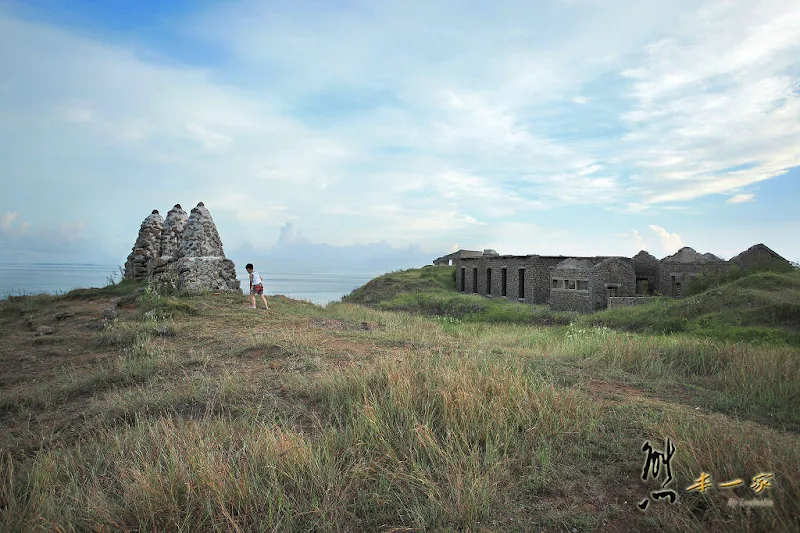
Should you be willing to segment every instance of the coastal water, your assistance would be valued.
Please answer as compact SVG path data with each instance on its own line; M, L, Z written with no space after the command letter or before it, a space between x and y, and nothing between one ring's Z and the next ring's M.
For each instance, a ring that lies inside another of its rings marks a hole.
M27 264L0 263L0 298L19 295L44 293L59 294L77 288L102 287L120 279L118 265L94 264L61 264L49 263ZM320 305L337 300L381 273L333 271L308 271L306 272L260 272L264 281L266 295L281 294L291 298L307 300ZM238 276L246 295L248 286L247 272L243 272Z

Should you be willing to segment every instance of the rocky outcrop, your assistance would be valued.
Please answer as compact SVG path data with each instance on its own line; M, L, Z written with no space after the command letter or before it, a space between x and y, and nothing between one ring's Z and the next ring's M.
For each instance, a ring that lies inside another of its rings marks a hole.
M125 264L125 268L124 277L130 279L144 279L148 277L148 269L151 261L160 256L160 250L161 236L164 223L164 220L157 210L153 210L151 214L142 222L138 235L132 250Z
M204 204L200 202L191 212L187 221L180 244L177 266L179 281L179 287L189 290L240 290L240 283L236 278L235 264L225 257L221 240L212 217Z
M151 261L148 268L148 275L151 276L159 275L167 271L170 265L174 264L180 257L180 252L181 244L185 227L188 222L188 215L183 209L180 204L176 204L168 213L164 221L163 228L160 239L160 255Z

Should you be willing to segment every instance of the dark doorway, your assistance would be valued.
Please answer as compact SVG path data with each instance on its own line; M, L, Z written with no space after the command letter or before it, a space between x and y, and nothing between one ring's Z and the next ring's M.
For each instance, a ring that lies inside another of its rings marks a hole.
M649 294L649 278L636 278L636 293L641 295L645 294Z
M473 268L473 293L477 293L478 291L478 270L477 268Z
M461 276L460 291L463 292L465 291L465 269L463 266L461 269Z
M518 282L518 299L525 299L525 289L524 285L525 273L525 269L519 269L518 273L519 277Z
M502 268L501 271L501 296L506 297L507 295L507 268Z

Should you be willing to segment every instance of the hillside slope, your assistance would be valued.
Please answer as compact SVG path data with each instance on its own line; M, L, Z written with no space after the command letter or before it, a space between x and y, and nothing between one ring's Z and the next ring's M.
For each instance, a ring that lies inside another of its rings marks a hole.
M353 291L342 299L343 302L363 305L374 307L383 302L388 301L400 294L406 292L434 292L455 291L455 266L436 266L430 265L422 268L415 268L385 274L374 279Z
M270 312L249 309L248 296L225 294L161 294L152 287L126 283L105 289L0 300L0 531L448 531L797 531L800 526L800 407L800 349L707 340L687 335L646 335L575 325L545 328L519 324L434 320L417 314L386 312L344 303L322 306L269 295ZM671 486L681 493L676 504L653 500L645 513L635 505L661 486L661 480L641 481L643 440L662 450L668 436L676 446ZM696 493L684 491L704 470L716 481L745 478L744 487ZM727 504L730 497L770 499L775 507L744 512ZM755 497L748 483L757 472L774 472L775 487ZM477 302L487 299L444 291L437 293ZM439 270L425 273L426 283L437 278Z
M783 341L796 346L800 345L800 270L786 273L760 272L743 277L681 300L661 299L647 305L609 310L581 317L579 323L591 326L605 326L622 330L655 333L690 332L730 340L766 342Z

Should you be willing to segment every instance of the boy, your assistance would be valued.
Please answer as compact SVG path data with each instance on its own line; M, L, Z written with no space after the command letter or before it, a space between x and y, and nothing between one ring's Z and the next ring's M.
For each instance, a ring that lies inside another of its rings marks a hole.
M269 310L266 299L263 293L264 288L262 279L258 273L254 271L254 266L250 262L246 266L246 270L249 274L251 303L250 309L256 309L256 300L255 295L258 294L261 298L265 305L265 309Z

